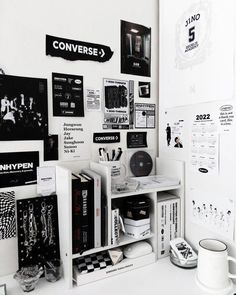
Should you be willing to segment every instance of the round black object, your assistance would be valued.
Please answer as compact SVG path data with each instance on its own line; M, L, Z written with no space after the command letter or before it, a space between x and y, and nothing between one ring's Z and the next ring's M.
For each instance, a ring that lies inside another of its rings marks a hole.
M131 171L136 177L143 176L147 176L151 173L153 166L153 162L151 157L147 152L143 151L138 151L133 154L130 160L130 167Z

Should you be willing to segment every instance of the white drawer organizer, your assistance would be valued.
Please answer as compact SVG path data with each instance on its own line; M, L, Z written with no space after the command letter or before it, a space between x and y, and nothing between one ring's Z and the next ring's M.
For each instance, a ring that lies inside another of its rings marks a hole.
M111 276L143 266L157 261L157 212L156 208L158 196L158 193L165 191L177 196L181 198L181 236L184 237L184 163L180 161L156 158L156 175L163 175L180 179L180 184L162 187L158 187L147 189L139 189L133 192L129 192L118 194L111 194L111 187L110 168L100 164L92 162L87 165L93 170L102 176L102 189L107 197L108 217L108 246L91 249L81 254L72 254L72 213L71 175L72 171L62 166L56 166L56 172L58 203L61 258L63 262L64 270L64 278L69 288L73 287L73 260L79 257L109 249L119 246L127 245L139 241L126 236L121 237L119 245L111 245L111 213L112 203L117 201L117 199L140 195L145 195L150 199L151 203L150 213L151 225L151 234L142 239L147 240L152 246L153 252L147 255L133 259L125 259L115 266L110 266L104 269L89 273L80 275L77 279L77 285L81 285ZM78 170L85 168L81 166Z

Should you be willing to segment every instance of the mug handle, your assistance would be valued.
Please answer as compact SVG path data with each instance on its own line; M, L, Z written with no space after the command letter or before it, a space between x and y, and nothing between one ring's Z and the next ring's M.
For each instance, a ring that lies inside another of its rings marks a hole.
M236 259L230 256L228 256L227 259L228 261L232 261L232 262L236 263ZM230 273L228 273L228 276L231 278L236 279L236 273L235 275Z

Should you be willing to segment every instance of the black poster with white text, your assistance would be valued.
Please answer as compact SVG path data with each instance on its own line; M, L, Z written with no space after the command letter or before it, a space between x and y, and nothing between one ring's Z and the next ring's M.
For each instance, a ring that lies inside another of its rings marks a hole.
M84 108L83 85L83 76L65 74L57 73L52 73L52 77L53 99L53 116L77 117L84 117Z
M37 180L36 169L39 165L39 152L32 151L34 152L20 152L0 153L0 187L11 187L16 186L36 184Z
M109 60L113 55L113 51L111 51L110 47L104 45L91 43L80 41L62 38L48 35L46 35L46 55L49 55L57 57L61 57L67 60L73 61L76 60L89 60L101 62L105 62Z

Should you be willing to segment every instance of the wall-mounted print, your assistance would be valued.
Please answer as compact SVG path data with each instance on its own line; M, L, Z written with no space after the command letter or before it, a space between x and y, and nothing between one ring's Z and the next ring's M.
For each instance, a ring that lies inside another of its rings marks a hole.
M28 152L20 152L0 153L0 187L12 187L16 186L36 184L37 180L36 170L39 165L39 152L33 151Z
M48 35L46 35L46 55L52 55L50 56L60 57L70 61L79 60L90 60L100 62L105 62L109 60L112 56L113 52L110 47L104 45L91 43L80 41L62 38Z
M65 74L57 73L52 73L52 78L53 100L53 116L76 117L84 117L84 108L83 85L83 76Z
M15 193L14 191L11 191L7 192L0 192L0 240L3 239L8 239L16 236L16 232L15 205Z
M57 195L51 195L49 196L43 196L32 198L17 200L17 218L18 240L18 257L19 269L29 265L42 264L45 260L50 259L60 258L59 241L58 220Z
M135 75L146 76L151 77L151 28L148 28L142 25L136 24L121 20L121 73L131 74Z
M132 128L133 120L133 111L134 107L133 94L133 81L128 81L112 79L108 79L104 78L104 98L105 104L103 129L127 129Z
M151 90L151 86L150 82L138 82L138 87L139 97L146 98L150 98Z
M22 77L5 75L0 75L0 98L1 102L0 119L0 140L42 140L47 133L48 135L48 129L47 84L47 79Z
M48 136L44 138L44 161L47 161L58 160L58 135L48 135Z

